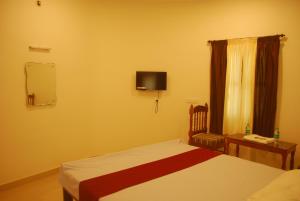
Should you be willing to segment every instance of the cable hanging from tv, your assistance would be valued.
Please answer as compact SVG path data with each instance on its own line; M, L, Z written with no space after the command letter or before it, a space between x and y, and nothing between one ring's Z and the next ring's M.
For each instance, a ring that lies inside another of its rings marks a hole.
M158 113L158 109L159 109L158 105L159 101L159 89L157 92L157 97L155 101L155 113Z

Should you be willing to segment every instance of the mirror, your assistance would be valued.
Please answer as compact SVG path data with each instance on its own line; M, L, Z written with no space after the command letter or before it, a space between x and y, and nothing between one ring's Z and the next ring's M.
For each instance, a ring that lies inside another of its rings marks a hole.
M26 82L26 91L27 99L26 97L27 105L30 106L35 106L54 105L56 102L56 73L55 64L51 63L46 64L40 63L27 62L25 66Z

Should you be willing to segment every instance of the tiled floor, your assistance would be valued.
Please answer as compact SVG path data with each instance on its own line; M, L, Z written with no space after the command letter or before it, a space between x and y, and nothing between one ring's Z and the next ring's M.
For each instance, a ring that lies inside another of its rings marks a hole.
M54 173L54 174L49 175L39 179L32 181L28 183L13 187L9 189L3 190L0 191L0 201L63 201L62 193L62 189L58 181L58 173Z

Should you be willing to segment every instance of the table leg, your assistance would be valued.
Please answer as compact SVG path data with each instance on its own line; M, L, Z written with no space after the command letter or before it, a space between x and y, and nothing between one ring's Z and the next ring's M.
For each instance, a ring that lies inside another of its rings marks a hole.
M239 144L236 144L236 156L239 157Z
M286 163L287 157L287 153L283 153L282 156L282 167L280 167L284 170L286 170Z
M294 149L291 153L290 164L290 170L294 169L294 158L296 149L295 151Z
M228 140L225 139L224 152L224 153L228 155L229 153L229 144Z
M70 195L68 191L66 191L63 187L63 200L66 201L73 201L73 199L71 195Z

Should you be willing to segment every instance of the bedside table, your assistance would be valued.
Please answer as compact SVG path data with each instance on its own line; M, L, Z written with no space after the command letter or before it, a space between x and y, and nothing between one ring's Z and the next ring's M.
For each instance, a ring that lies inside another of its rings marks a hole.
M272 142L272 143L265 144L252 141L246 140L243 138L244 134L237 134L233 135L227 135L225 138L225 154L228 154L228 150L230 143L235 144L236 144L236 155L238 158L239 154L239 145L245 146L258 149L267 151L269 152L281 154L282 158L282 164L281 168L285 170L286 170L286 163L287 157L290 153L291 154L290 165L290 169L294 169L294 157L296 150L296 148L297 144L288 142L280 141L277 143Z

